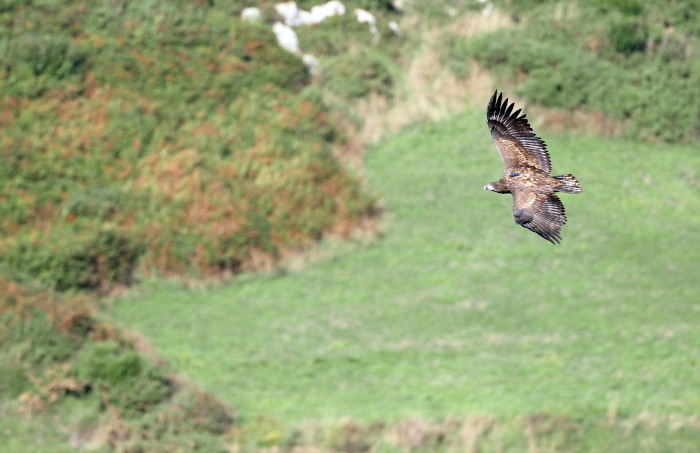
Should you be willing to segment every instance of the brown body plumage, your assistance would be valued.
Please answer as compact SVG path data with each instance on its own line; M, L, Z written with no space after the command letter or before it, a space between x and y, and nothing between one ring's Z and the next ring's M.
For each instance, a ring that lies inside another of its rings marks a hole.
M511 193L514 201L513 212L516 223L535 232L552 243L559 243L561 239L561 226L566 223L565 208L554 192L562 192L575 194L583 191L573 174L550 177L551 166L550 159L544 141L535 135L524 114L520 115L521 110L513 111L514 103L508 104L508 99L503 100L502 95L495 91L490 100L487 109L487 124L504 166L504 177L484 187L484 190L491 190L498 193Z

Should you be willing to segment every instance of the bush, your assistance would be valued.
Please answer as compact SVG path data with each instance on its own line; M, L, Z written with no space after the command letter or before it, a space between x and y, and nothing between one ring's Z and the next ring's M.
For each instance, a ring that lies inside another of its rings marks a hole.
M0 3L0 13L10 11L18 7L29 5L34 0L3 0Z
M22 359L32 365L42 365L60 363L69 360L84 342L84 338L74 337L62 333L51 323L46 314L38 310L32 310L23 320L14 314L5 314L4 319L0 319L0 325L4 329L0 339L3 349L14 348Z
M6 268L5 272L24 282L37 282L61 291L73 289L97 289L106 290L116 285L127 284L131 282L136 263L143 250L142 246L113 228L87 225L84 229L69 227L38 234L33 231L28 234L20 235L4 245L1 262Z
M608 34L608 38L617 52L628 55L637 52L641 52L645 50L648 31L644 25L633 19L624 19L611 24Z
M234 29L234 38L231 44L230 53L242 62L241 70L231 75L231 79L237 84L232 94L240 94L247 90L251 90L269 84L294 91L298 91L308 83L308 73L301 59L283 49L277 44L276 39L267 26L255 23L251 24L242 22L236 25Z
M374 199L361 189L358 179L348 174L329 151L340 139L318 97L308 96L309 75L300 58L279 48L268 25L244 23L231 16L240 12L243 2L198 6L183 0L168 2L132 2L116 8L107 4L89 9L79 2L36 2L13 11L9 26L0 30L0 43L19 58L10 60L0 51L0 122L0 219L0 271L22 282L35 282L60 290L102 290L130 282L138 262L143 270L165 273L239 271L253 266L253 258L264 254L271 263L284 248L304 247L328 232L345 233L373 210ZM380 55L374 55L357 73L350 62L337 77L355 86L349 95L366 90L389 92L393 77ZM365 26L347 18L347 28L362 27L362 36L369 36ZM37 58L47 62L38 74L32 73ZM28 89L39 85L43 88L30 95Z
M318 56L337 56L348 52L357 47L366 48L372 47L372 37L367 24L358 22L352 13L341 16L333 16L318 24L312 26L300 27L296 29L301 49L305 52Z
M17 37L6 45L3 61L5 70L20 76L29 76L27 75L53 77L59 79L78 72L86 61L87 57L85 50L79 45L74 43L69 37L60 35L42 35L26 34Z
M88 54L86 47L75 43L67 35L41 34L25 33L5 42L0 47L1 63L0 67L6 72L6 81L3 85L5 94L10 94L33 97L40 94L50 87L62 85L68 79L77 74L82 74L87 66Z
M147 411L171 395L172 389L172 384L159 369L132 350L124 350L118 343L111 341L107 341L88 344L77 359L74 372L78 378L88 381L93 387L107 392L109 403L117 408L122 415L131 417Z
M114 405L122 415L129 417L133 417L147 412L170 396L172 392L172 383L164 376L156 371L153 367L149 367L139 375L124 380L120 384L115 384L109 387L108 393L110 404Z
M585 51L579 41L597 36L594 30L583 30L591 35L577 36L578 30L575 22L557 22L545 16L537 19L538 24L487 33L472 39L465 49L465 58L474 57L502 78L519 82L516 92L538 103L556 108L581 108L591 111L598 111L627 122L629 135L646 140L680 141L697 139L700 128L700 117L695 106L700 105L700 66L696 61L670 58L664 53L648 56L640 52L646 45L646 29L641 19L625 16L612 23L608 37L611 41L609 48L603 46L595 52ZM629 4L629 11L637 11Z
M63 206L62 216L73 218L88 218L102 221L106 221L116 213L121 202L122 194L110 187L102 186L95 186L93 187L80 187L71 189L68 193Z
M640 16L643 12L643 7L639 0L595 0L592 2L598 8L599 8L601 12L608 13L616 11L627 16Z
M205 433L217 435L223 434L229 431L233 425L234 418L230 410L215 398L208 394L193 390L178 392L167 405L163 405L158 411L154 411L145 416L140 422L149 427L154 440L176 435L196 433Z
M12 363L4 363L0 362L0 376L3 376L0 380L0 401L6 398L11 399L15 398L25 391L31 388L31 384L27 377L23 366Z
M372 92L388 96L392 94L393 78L384 56L376 52L371 51L361 55L342 54L333 58L329 58L323 66L327 89L335 94L345 98L358 98L366 96Z

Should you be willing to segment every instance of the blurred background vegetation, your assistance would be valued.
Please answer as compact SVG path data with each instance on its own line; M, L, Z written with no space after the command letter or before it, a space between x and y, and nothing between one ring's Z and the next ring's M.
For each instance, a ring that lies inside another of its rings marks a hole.
M302 51L319 59L319 72L312 74L299 57L280 48L270 26L280 19L271 1L75 1L3 0L0 4L0 222L0 345L0 413L27 423L5 425L10 449L38 437L67 446L65 433L34 427L67 424L77 427L73 446L101 440L90 447L128 451L221 450L237 436L255 436L259 445L279 445L274 426L259 433L238 430L231 410L215 398L181 379L154 355L148 356L138 338L112 326L98 316L100 295L118 293L146 276L183 276L194 279L272 269L288 255L311 248L325 237L349 238L359 229L376 231L382 203L363 177L362 154L366 144L411 123L482 105L494 86L506 89L542 114L551 130L568 127L572 117L591 124L580 128L645 143L696 143L700 136L700 4L699 0L477 1L345 1L346 13L315 25L295 28ZM365 451L356 427L348 425L324 440L335 451ZM353 15L354 8L365 8L377 19L378 40ZM241 21L241 10L256 5L263 11L260 22ZM303 0L297 5L307 11L318 2Z
M697 57L698 41L700 34L700 5L697 1L681 2L644 2L633 0L601 1L584 2L512 2L514 18L527 17L527 25L485 34L469 43L466 53L500 76L518 83L516 93L539 104L564 109L582 108L592 112L600 112L625 123L627 135L643 140L675 142L698 139L700 115L700 61Z
M237 271L250 268L252 257L275 259L280 249L306 246L326 232L346 233L373 210L373 198L360 188L358 179L343 169L331 153L331 145L339 140L337 128L328 121L326 109L303 90L309 85L307 70L298 58L280 48L266 25L241 23L236 14L240 7L227 9L196 7L190 2L129 3L113 2L90 5L83 2L32 4L6 8L2 58L2 173L2 264L5 274L18 281L59 289L103 289L129 283L136 267L160 273Z

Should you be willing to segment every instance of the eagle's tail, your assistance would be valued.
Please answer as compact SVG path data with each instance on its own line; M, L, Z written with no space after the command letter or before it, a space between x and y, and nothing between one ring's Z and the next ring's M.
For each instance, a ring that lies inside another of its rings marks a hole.
M554 179L560 182L560 184L554 187L554 191L575 194L581 193L582 189L577 179L571 174L565 174L567 175L553 176Z

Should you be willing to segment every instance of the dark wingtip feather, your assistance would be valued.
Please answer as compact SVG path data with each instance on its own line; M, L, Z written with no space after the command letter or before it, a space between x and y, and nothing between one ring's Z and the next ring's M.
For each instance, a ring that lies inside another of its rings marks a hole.
M509 103L509 98L503 98L503 92L499 92L495 90L491 97L487 106L487 120L494 119L502 122L509 119L514 120L519 119L518 115L521 113L521 108L513 112L516 103ZM524 114L521 118L525 118Z
M507 108L505 111L504 116L506 117L510 117L511 115L511 113L515 105L514 103L511 103Z
M491 116L492 113L495 109L498 90L495 90L488 102L487 107L486 113L487 119Z
M560 244L561 240L561 235L556 232L544 232L536 231L541 237L555 245Z
M503 98L503 93L496 90L492 96L489 103L489 108L487 112L490 115L497 114L500 112Z
M551 171L551 164L549 155L547 151L545 142L539 137L536 136L529 123L525 114L522 114L522 109L514 110L515 103L509 103L509 98L503 99L503 93L496 90L491 97L487 109L487 124L493 135L494 128L498 128L501 133L505 130L512 138L520 143L537 162L536 166L547 173Z

